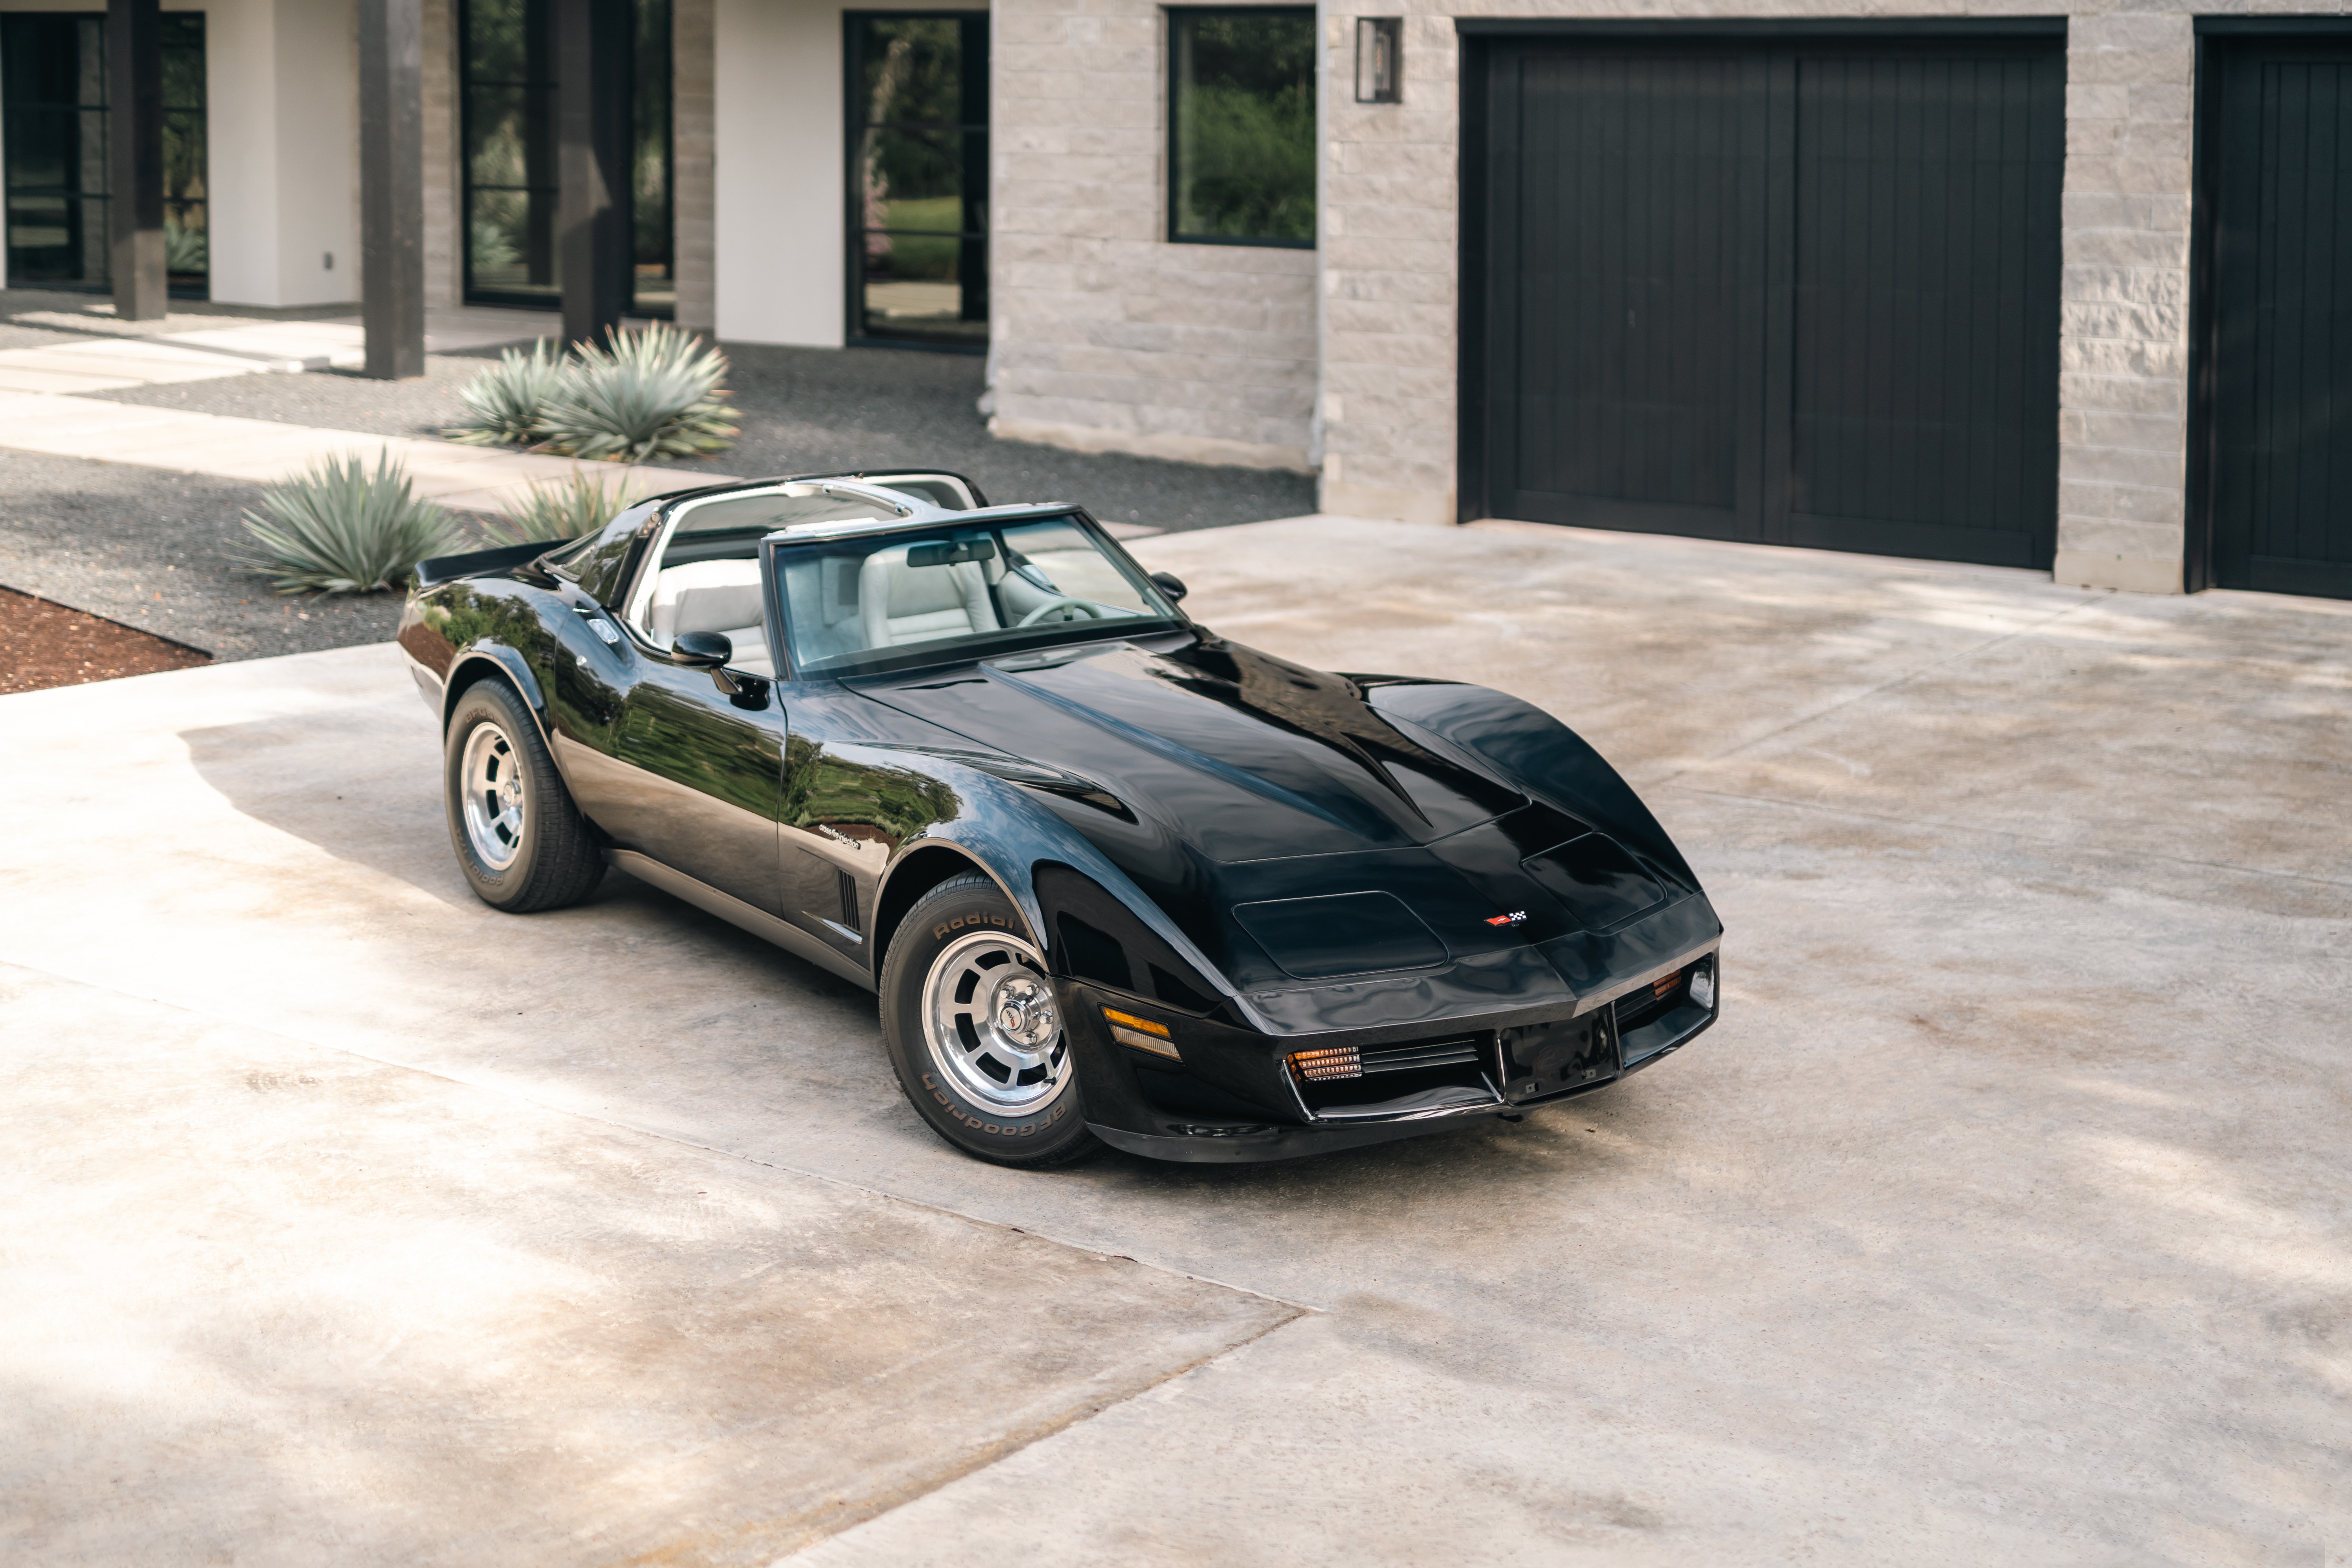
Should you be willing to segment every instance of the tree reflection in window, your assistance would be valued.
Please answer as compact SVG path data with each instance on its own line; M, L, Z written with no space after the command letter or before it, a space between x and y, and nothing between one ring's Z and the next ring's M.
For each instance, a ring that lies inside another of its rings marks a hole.
M1180 241L1312 247L1316 233L1314 12L1261 7L1245 11L1188 9L1171 10L1170 238Z

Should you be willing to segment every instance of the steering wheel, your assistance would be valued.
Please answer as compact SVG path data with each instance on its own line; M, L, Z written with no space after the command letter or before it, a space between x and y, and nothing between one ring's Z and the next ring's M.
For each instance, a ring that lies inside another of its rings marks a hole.
M1065 595L1057 597L1039 605L1022 617L1016 624L1016 629L1032 626L1051 611L1074 607L1083 611L1088 618L1102 618L1111 612L1108 607L1078 598Z

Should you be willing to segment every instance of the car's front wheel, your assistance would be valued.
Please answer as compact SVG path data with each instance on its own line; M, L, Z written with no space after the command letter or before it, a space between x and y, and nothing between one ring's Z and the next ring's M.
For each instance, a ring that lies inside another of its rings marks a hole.
M593 832L575 806L530 713L511 688L497 679L485 679L467 688L457 700L445 736L445 791L450 833L458 863L471 888L486 902L507 912L530 912L574 904L594 890L605 868Z
M990 879L975 873L952 878L923 896L903 920L884 963L880 1000L886 1046L904 1091L923 1119L951 1145L981 1159L1020 1168L1064 1165L1099 1152L1102 1145L1086 1128L1075 1066L1046 966L1019 911Z

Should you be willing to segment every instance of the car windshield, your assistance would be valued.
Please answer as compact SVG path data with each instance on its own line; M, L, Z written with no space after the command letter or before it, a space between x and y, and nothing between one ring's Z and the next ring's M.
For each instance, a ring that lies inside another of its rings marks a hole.
M1165 625L1177 617L1170 604L1125 554L1075 516L942 525L932 530L779 545L778 561L793 668L800 676L848 674L954 658L972 658Z

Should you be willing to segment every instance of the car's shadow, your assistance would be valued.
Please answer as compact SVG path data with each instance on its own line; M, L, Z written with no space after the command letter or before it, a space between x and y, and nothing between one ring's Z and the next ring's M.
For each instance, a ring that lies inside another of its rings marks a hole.
M382 708L364 708L352 711L328 710L179 731L197 774L241 814L348 861L404 881L448 903L472 898L451 857L440 793L441 762L429 721L388 726Z
M398 880L469 915L484 910L457 868L442 799L442 760L430 723L386 725L382 709L347 712L330 710L179 731L196 773L238 813L348 862ZM640 907L650 918L677 927L678 936L721 952L775 963L820 996L847 996L857 990L839 978L624 873L614 870L579 908L616 910Z
M484 911L457 868L441 798L441 760L430 722L387 724L381 708L320 711L180 731L195 772L238 813L344 861L404 883L468 916ZM1623 1096L1611 1089L1512 1125L1489 1121L1390 1143L1270 1163L1191 1165L1109 1152L1085 1165L1035 1176L1190 1202L1257 1204L1347 1194L1351 1206L1412 1209L1414 1194L1489 1181L1532 1166L1554 1176L1593 1157L1580 1131ZM581 910L598 918L661 927L667 952L699 952L725 965L740 961L766 969L812 1003L824 999L871 1007L868 993L623 873L613 872ZM858 1076L886 1075L878 1037ZM518 930L545 930L537 918Z

